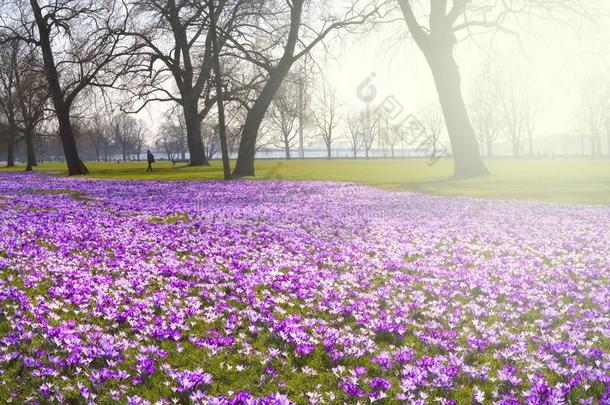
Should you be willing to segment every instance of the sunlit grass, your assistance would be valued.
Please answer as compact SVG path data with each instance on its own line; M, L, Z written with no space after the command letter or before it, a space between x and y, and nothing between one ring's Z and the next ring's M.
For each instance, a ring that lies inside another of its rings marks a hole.
M610 204L610 160L567 159L531 160L495 159L485 161L492 174L486 177L464 180L451 180L452 163L445 159L430 167L425 160L389 160L289 160L260 160L256 162L257 178L264 179L345 181L367 184L387 189L412 191L437 194L509 199L525 199L577 203ZM158 162L153 173L146 173L146 162L110 163L89 163L92 178L130 180L191 180L222 179L222 170L219 162L214 162L208 167L187 167L180 164L173 168L169 162ZM38 167L37 171L53 171L65 175L65 165L58 163L46 163ZM10 170L23 170L22 166L15 169L1 169L0 173Z

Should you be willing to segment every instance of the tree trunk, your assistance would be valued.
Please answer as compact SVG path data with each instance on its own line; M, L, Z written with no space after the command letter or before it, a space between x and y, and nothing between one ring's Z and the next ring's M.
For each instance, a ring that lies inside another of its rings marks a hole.
M480 156L479 146L465 105L462 93L460 72L454 57L454 48L457 42L454 32L453 21L447 14L447 2L431 0L430 5L430 25L429 30L425 30L419 23L413 11L411 0L400 0L399 4L405 21L412 37L425 56L434 78L438 94L451 144L454 163L454 177L474 177L489 174ZM468 2L463 1L453 3L454 10L458 10Z
M205 154L201 133L201 122L199 116L198 105L198 101L185 98L183 106L185 123L186 127L188 148L190 156L190 166L208 166L209 162Z
M489 173L482 161L477 140L473 128L469 119L462 93L459 69L454 59L453 50L453 43L450 39L444 42L436 37L434 43L423 50L433 75L451 143L454 165L454 177L475 177L485 175Z
M263 120L275 95L294 62L294 53L298 37L304 0L295 0L292 2L290 30L282 57L278 62L276 67L269 72L269 78L255 102L252 108L248 111L240 143L236 165L233 174L237 176L255 176L254 160L255 156L257 135Z
M327 157L330 161L332 158L331 144L329 142L327 145Z
M304 78L300 76L299 83L299 89L298 102L299 106L298 117L298 121L299 129L298 127L299 137L299 158L304 160L304 110L305 106L304 97Z
M209 4L212 41L213 49L214 71L216 85L217 99L217 105L219 120L219 131L221 146L224 180L231 180L231 173L228 147L227 142L224 104L220 60L220 52L217 35L216 14L214 5L214 1L210 1Z
M277 91L290 68L292 63L288 60L287 65L279 64L277 69L271 72L269 80L265 85L259 96L256 100L252 108L248 111L240 143L236 165L233 174L240 177L255 175L254 160L256 149L256 143L258 132L270 105Z
M73 134L73 130L70 121L69 114L66 110L60 112L56 106L56 111L59 122L59 132L66 161L68 168L68 173L70 176L75 175L85 175L89 173L89 171L81 160L78 154L76 142Z
M17 141L17 137L18 129L15 119L14 113L10 113L7 118L8 123L7 144L7 163L6 167L15 167L15 149Z
M11 135L10 133L7 142L7 163L6 167L14 167L15 165L15 156L14 158L15 143L14 138L15 140L15 134L14 134L11 129Z
M59 126L59 133L68 169L68 175L76 175L89 174L88 170L79 157L70 118L70 106L66 103L62 89L59 80L59 75L55 63L51 45L49 28L38 4L37 0L30 0L39 33L39 41L43 56L45 71Z
M26 140L27 158L27 162L25 171L33 171L33 167L37 165L35 154L34 144L33 139L33 135L34 135L32 130L28 130L26 134Z
M286 160L290 160L291 158L290 151L290 147L288 143L289 142L285 142L285 148L284 146L285 152L285 158Z

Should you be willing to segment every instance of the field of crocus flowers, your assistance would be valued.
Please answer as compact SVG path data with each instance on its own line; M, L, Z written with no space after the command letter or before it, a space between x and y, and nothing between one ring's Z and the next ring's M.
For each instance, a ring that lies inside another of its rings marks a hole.
M610 404L610 207L475 199L390 192L347 183L258 181L230 182L169 182L107 181L14 174L0 175L0 403L257 404L318 403L501 404Z

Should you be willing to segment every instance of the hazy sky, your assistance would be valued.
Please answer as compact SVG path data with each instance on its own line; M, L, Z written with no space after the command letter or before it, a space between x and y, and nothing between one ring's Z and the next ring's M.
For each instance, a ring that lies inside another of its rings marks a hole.
M570 27L547 22L537 22L529 29L537 34L521 34L521 44L511 35L499 34L491 44L485 37L479 37L476 42L468 39L458 44L456 58L462 74L464 96L468 98L478 73L489 58L499 58L524 66L535 85L532 90L540 98L541 108L536 134L540 135L570 131L574 125L574 116L580 102L580 88L589 71L605 70L610 54L610 20L605 19L593 24L586 22L574 22ZM363 102L358 99L356 90L362 81L374 73L374 84L378 91L376 103L391 95L395 96L409 113L415 113L423 107L437 101L436 92L428 66L421 52L407 35L406 25L401 22L386 26L364 36L347 37L334 45L330 56L326 56L322 48L318 48L315 54L316 59L328 67L326 74L339 93L343 112L365 107ZM168 105L156 105L141 114L153 131L160 123L160 112L166 109ZM604 0L600 0L600 7L610 10Z
M458 45L456 57L462 73L464 94L467 98L473 87L473 82L488 58L498 58L522 65L536 85L532 90L540 98L542 106L537 133L542 134L568 131L573 127L574 111L579 107L580 87L588 71L601 70L607 65L607 58L610 54L610 27L606 20L594 26L587 24L571 27L539 22L535 26L536 36L524 32L521 36L521 45L514 37L507 35L498 35L492 44L481 39L476 42L468 39ZM346 108L364 106L356 95L356 87L374 71L375 75L374 83L379 92L378 101L389 95L395 95L409 112L417 112L423 105L438 101L433 80L423 55L410 39L395 41L396 37L407 32L405 24L396 24L385 28L375 34L344 41L342 52L334 52L340 57L329 60L329 76L340 92Z

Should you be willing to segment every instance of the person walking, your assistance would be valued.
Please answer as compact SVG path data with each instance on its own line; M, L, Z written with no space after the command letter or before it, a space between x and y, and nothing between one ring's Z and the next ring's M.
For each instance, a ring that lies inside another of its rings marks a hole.
M147 172L151 172L153 171L152 166L153 163L155 163L154 155L152 154L150 150L147 150L147 159L148 165Z

